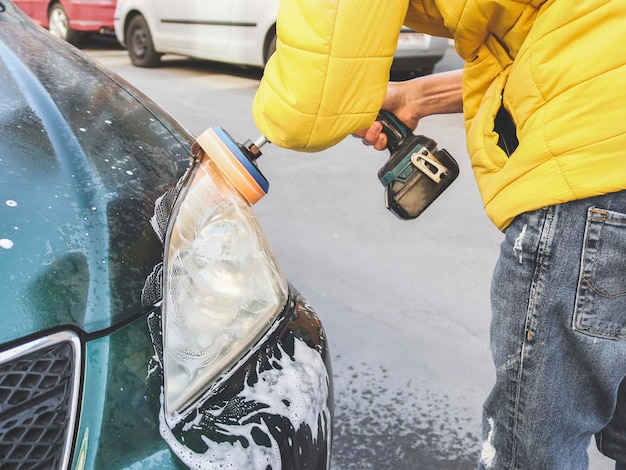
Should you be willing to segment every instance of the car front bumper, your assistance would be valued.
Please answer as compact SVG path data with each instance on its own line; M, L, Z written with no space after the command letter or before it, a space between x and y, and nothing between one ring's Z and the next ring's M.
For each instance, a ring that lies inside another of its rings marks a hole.
M290 287L289 301L269 331L234 368L223 377L172 425L172 419L165 417L162 408L162 385L160 321L160 308L105 336L87 342L81 410L75 444L72 468L151 469L184 468L214 468L222 463L241 468L288 468L327 469L330 461L333 392L330 356L324 329L317 315L296 290Z

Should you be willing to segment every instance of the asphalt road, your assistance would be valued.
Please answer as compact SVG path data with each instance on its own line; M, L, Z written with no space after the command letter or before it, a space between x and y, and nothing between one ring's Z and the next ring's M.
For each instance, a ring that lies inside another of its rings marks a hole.
M425 118L416 132L432 137L458 160L462 174L442 196L415 221L400 221L383 207L383 189L375 175L389 154L375 151L350 137L331 149L315 154L294 153L268 144L258 164L270 183L270 193L254 207L267 231L286 275L318 311L330 342L333 359L336 417L332 468L337 470L472 469L480 452L481 405L495 378L488 347L490 314L488 302L490 279L502 235L486 218L468 162L461 114ZM221 126L239 141L258 137L250 109L261 71L168 57L159 69L133 68L125 52L107 42L86 45L85 52L127 79L197 135L209 126ZM436 68L436 72L459 67L461 62L452 49ZM592 470L612 468L605 459L592 452Z

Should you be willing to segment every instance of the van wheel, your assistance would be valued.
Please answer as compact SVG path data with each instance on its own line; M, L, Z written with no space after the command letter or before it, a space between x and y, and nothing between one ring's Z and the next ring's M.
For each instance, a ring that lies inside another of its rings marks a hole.
M266 65L268 61L271 56L275 53L276 49L276 45L277 39L276 32L274 31L273 35L267 45L266 49L264 53L264 61Z
M70 23L69 18L63 6L59 3L54 3L49 10L48 23L48 28L51 34L74 45L78 45L80 38L80 34L70 28Z
M154 46L148 26L143 16L137 15L132 18L129 23L126 30L126 44L132 64L139 67L155 67L160 64L161 54L156 52Z

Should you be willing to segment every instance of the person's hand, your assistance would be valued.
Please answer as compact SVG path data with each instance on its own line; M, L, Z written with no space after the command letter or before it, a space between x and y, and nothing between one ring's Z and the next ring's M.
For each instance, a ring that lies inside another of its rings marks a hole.
M425 76L402 82L389 82L386 95L382 105L383 109L391 112L412 131L415 130L421 118L434 114L459 113L463 111L462 92L462 69ZM382 131L382 124L376 120L369 128L360 130L351 135L362 140L364 144L372 146L378 150L384 150L387 145L387 137Z
M419 119L412 105L412 99L410 94L415 92L414 87L407 82L390 82L388 86L386 95L382 105L382 109L392 112L399 119L412 130L416 129ZM379 121L375 121L369 128L360 130L352 134L355 138L360 138L365 145L372 146L377 150L384 150L387 146L387 137L382 131L382 125Z
M379 121L375 121L369 128L361 130L351 135L357 138L361 138L363 143L368 146L373 146L377 150L382 150L386 149L387 143L387 137L382 131L382 125Z

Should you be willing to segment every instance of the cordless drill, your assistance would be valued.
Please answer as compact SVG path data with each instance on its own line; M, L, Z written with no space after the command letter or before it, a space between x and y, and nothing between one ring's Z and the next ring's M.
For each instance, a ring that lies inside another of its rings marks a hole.
M413 134L395 115L387 111L380 111L377 119L382 123L383 130L388 140L387 146L390 151L390 158L378 172L378 176L385 189L385 202L388 209L401 219L412 219L418 216L452 183L459 173L458 164L445 149L437 150L437 142L427 137ZM220 127L211 127L198 136L196 142L211 158L230 181L251 204L255 203L269 191L269 183L257 167L256 160L262 155L260 148L269 141L263 135L254 141L248 140L241 145Z

